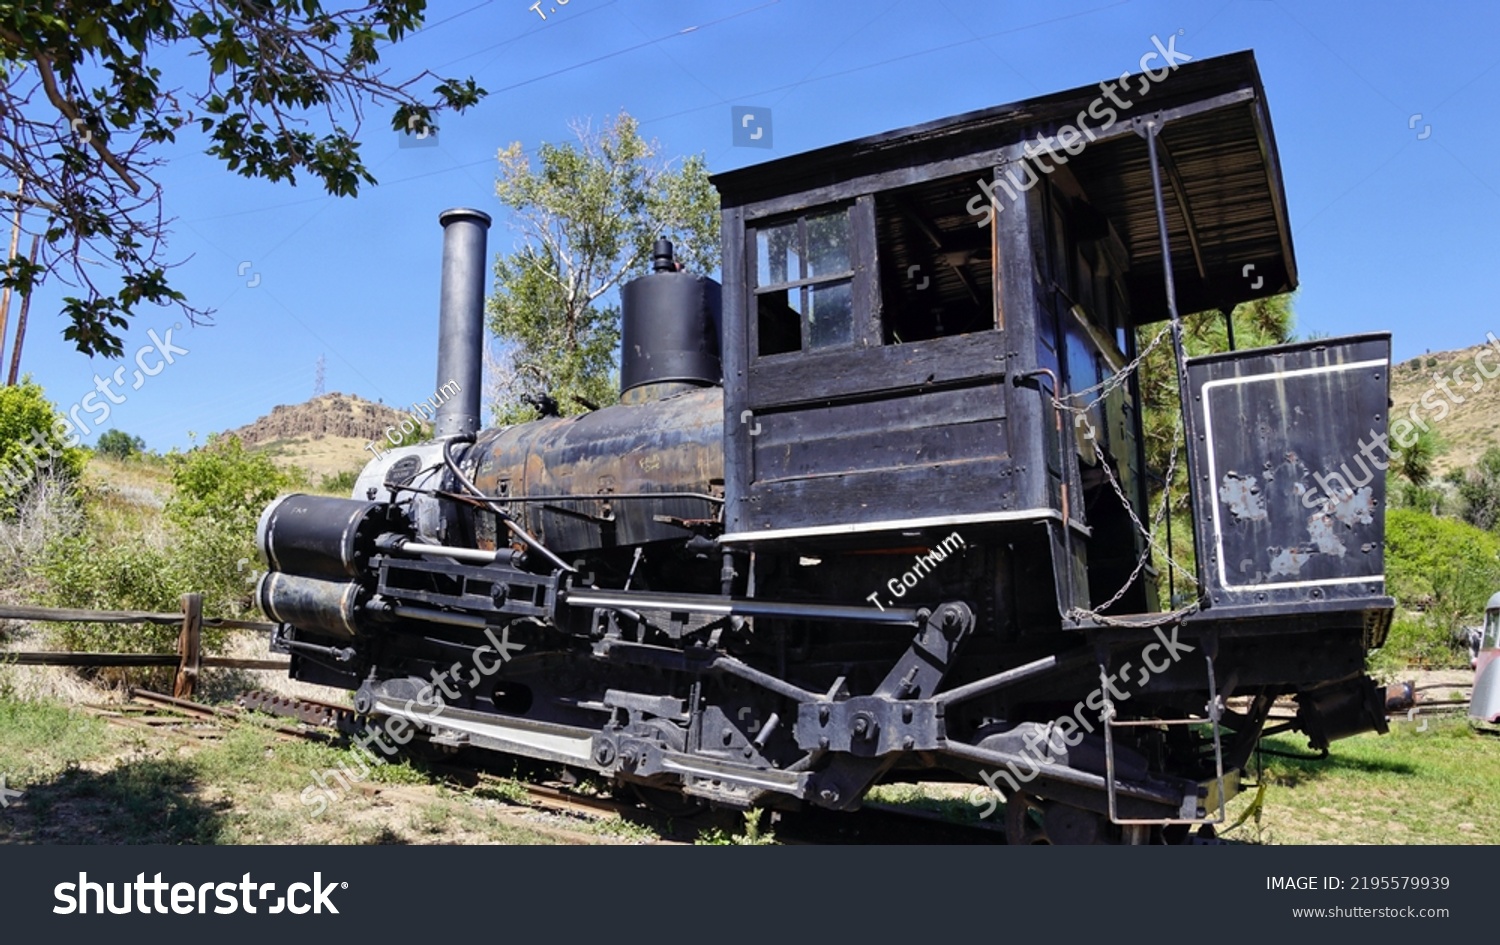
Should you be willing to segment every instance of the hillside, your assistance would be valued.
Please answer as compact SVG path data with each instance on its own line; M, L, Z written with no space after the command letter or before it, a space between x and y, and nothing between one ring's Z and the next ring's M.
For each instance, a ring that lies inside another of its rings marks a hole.
M1393 365L1391 424L1403 418L1419 419L1435 430L1444 449L1434 463L1439 476L1451 469L1471 466L1488 448L1500 446L1500 376L1487 380L1476 368L1474 356L1491 345L1481 345L1466 349L1427 354ZM1500 350L1495 350L1484 362L1484 367L1492 373L1500 371ZM1446 378L1451 396L1438 384Z
M387 427L397 426L411 415L391 407L336 392L322 395L300 404L276 406L271 413L248 425L226 432L225 436L238 436L245 445L265 453L280 465L302 467L318 477L361 468L372 456L365 446L383 435Z

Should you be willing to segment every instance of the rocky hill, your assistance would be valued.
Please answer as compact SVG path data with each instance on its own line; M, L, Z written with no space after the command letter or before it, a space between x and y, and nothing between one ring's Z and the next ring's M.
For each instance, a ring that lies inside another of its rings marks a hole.
M1424 423L1435 431L1443 449L1433 463L1439 476L1450 469L1470 467L1490 447L1500 447L1500 344L1487 344L1460 350L1425 354L1393 365L1391 382L1393 404L1390 419L1393 426L1404 418L1414 423ZM1476 357L1485 350L1491 352L1476 362ZM1487 379L1484 371L1498 375Z
M367 444L383 436L387 426L398 425L410 415L402 411L352 395L329 393L300 404L277 406L267 415L246 426L226 432L225 436L237 436L246 446L266 452L279 463L299 466L317 475L329 475L360 468L372 456L365 448Z

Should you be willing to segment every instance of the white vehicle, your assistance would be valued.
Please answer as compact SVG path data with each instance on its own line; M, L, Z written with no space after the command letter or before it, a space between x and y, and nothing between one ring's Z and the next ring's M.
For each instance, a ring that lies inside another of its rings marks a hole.
M1474 661L1475 679L1469 715L1487 722L1500 722L1500 593L1496 593L1487 604L1478 655Z

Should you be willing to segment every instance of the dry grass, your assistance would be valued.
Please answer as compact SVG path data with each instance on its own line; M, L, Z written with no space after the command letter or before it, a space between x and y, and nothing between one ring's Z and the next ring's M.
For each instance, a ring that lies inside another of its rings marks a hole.
M273 441L253 448L270 456L277 465L285 469L299 469L307 471L315 480L347 471L360 469L374 456L364 448L371 441L349 437L304 435L289 439Z
M1485 380L1475 368L1474 358L1485 345L1461 350L1427 354L1393 365L1391 395L1393 402L1391 422L1414 415L1433 427L1446 449L1433 463L1438 477L1449 470L1469 468L1490 447L1500 446L1500 425L1495 421L1500 414L1500 378ZM1447 378L1453 394L1464 402L1453 401L1436 386L1439 378ZM1455 371L1462 368L1461 380L1455 381ZM1425 407L1421 398L1432 390ZM1447 407L1447 413L1439 420L1442 405Z

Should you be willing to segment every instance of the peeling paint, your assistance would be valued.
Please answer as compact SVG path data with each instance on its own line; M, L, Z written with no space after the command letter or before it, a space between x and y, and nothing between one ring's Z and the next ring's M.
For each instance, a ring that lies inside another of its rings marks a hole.
M1224 475L1219 492L1220 499L1229 506L1230 511L1236 519L1248 521L1264 521L1268 518L1263 498L1254 476L1242 476L1232 470Z
M1372 489L1366 485L1352 494L1345 493L1332 502L1332 513L1343 524L1352 527L1356 524L1371 524L1374 503Z
M1340 557L1344 556L1347 547L1335 536L1333 520L1327 514L1319 512L1309 517L1307 527L1309 536L1319 552Z
M1277 549L1267 549L1274 553L1270 563L1270 575L1275 576L1296 576L1307 561L1311 557L1310 553L1296 548L1290 548L1277 551Z

